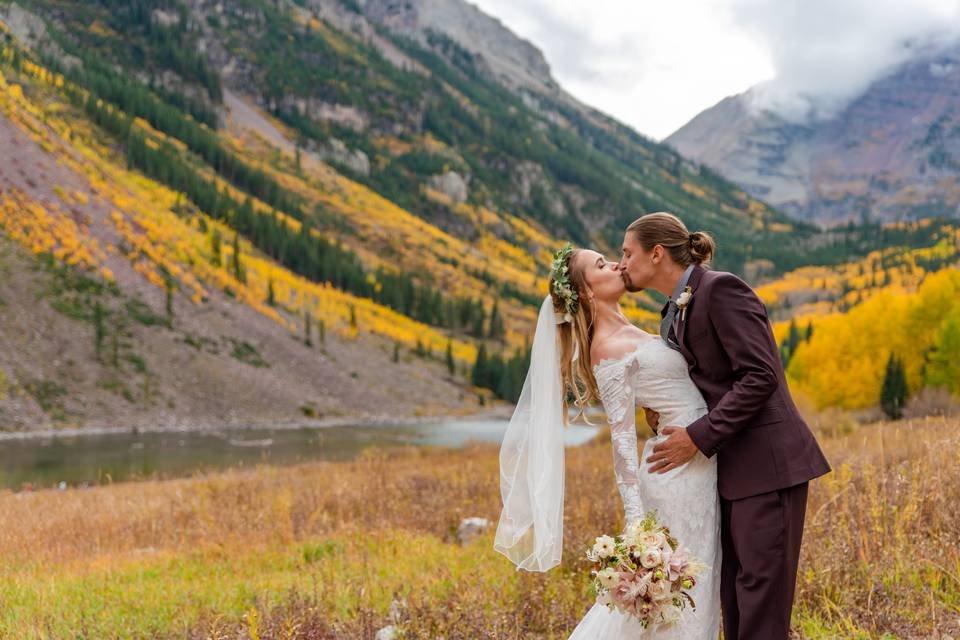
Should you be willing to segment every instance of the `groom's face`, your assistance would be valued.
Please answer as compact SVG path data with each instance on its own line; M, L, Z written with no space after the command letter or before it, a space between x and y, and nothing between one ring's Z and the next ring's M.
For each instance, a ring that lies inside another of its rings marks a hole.
M626 231L622 248L622 255L617 267L627 291L638 292L648 287L656 272L662 251L662 247L655 246L651 252L646 252L637 240L633 232Z

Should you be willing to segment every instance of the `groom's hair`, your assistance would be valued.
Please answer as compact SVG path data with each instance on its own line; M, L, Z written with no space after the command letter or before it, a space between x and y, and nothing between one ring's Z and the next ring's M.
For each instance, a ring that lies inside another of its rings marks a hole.
M675 263L685 267L692 264L708 264L713 258L716 248L714 240L708 233L701 231L690 233L682 221L675 215L665 212L657 212L642 216L628 226L627 232L632 233L644 250L649 252L658 244L663 246Z

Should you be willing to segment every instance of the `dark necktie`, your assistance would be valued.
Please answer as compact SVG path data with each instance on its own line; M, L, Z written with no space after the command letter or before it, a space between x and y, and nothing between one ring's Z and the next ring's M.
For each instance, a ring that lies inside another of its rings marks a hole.
M660 323L660 334L665 343L671 348L677 351L681 351L680 346L670 335L678 309L676 303L671 299L668 303L668 307L666 312Z
M691 275L695 265L691 264L686 268L677 284L672 297L669 299L667 308L660 324L660 334L665 343L671 348L679 352L681 348L677 341L670 334L671 330L674 326L675 319L678 312L678 308L676 301L684 290ZM673 336L677 336L676 332L674 332Z

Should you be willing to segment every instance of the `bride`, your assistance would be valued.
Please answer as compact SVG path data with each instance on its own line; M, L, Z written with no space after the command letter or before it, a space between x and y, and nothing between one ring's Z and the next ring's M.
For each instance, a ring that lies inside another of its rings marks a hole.
M707 567L691 591L697 610L685 610L680 623L667 628L643 628L636 619L596 601L569 636L576 640L605 640L649 638L717 639L720 626L720 518L715 457L708 459L698 452L691 461L664 473L649 473L647 464L639 464L666 435L648 438L639 457L635 418L637 405L659 412L661 424L686 426L708 412L706 402L689 376L684 356L666 345L659 336L639 330L623 315L618 302L627 289L616 264L592 250L574 249L568 245L554 256L549 293L540 309L527 378L500 450L500 482L503 505L493 547L517 565L518 570L546 571L561 562L564 477L563 427L567 420L567 392L572 394L581 410L590 400L601 400L611 428L614 476L624 505L625 525L643 518L646 511L657 509L659 520Z

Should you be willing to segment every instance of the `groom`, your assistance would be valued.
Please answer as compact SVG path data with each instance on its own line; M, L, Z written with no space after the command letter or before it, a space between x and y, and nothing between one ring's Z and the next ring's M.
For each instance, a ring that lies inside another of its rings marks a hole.
M721 590L724 636L725 640L752 639L772 640L788 638L809 481L830 471L830 467L790 396L778 351L764 305L750 287L734 274L704 269L714 253L714 241L704 232L689 233L682 221L668 213L653 213L640 218L628 226L618 267L628 292L651 288L671 297L663 310L660 331L664 340L686 358L690 376L705 398L709 413L685 427L666 426L659 432L669 437L653 449L650 472L664 473L690 460L699 450L707 457L717 455L722 547ZM655 428L659 416L648 410L648 418Z

